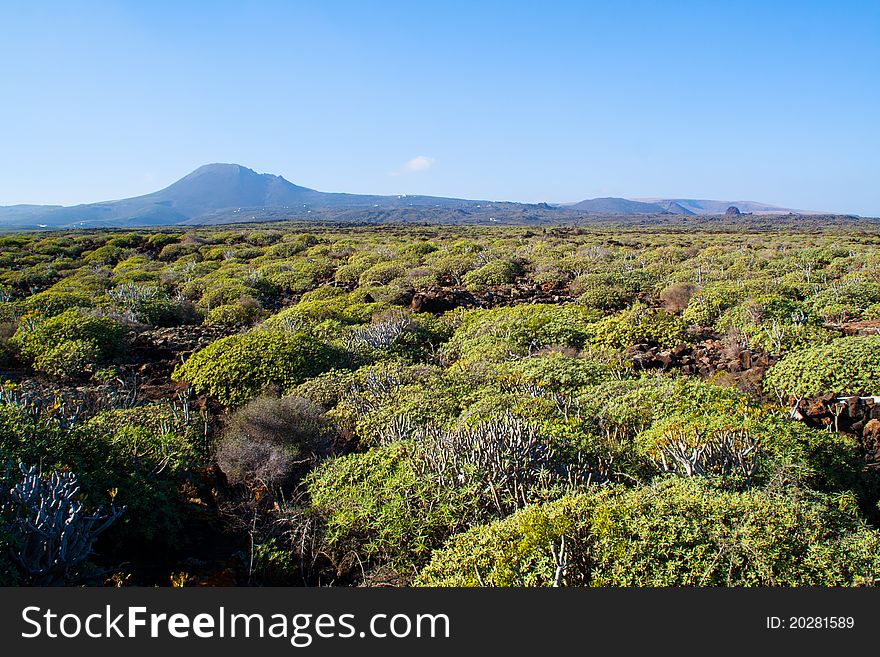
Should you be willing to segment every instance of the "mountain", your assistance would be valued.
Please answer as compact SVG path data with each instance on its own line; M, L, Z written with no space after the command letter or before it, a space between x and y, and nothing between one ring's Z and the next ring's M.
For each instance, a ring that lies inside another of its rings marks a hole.
M658 204L613 197L604 197L600 198L590 199L566 206L569 209L588 213L629 215L640 214L661 214L667 212L666 208Z
M730 206L737 207L742 213L771 214L816 214L813 212L796 210L753 201L733 201L698 199L643 198L638 200L643 202L656 204L669 208L670 212L677 213L673 208L677 207L685 210L687 214L702 215L723 215Z
M577 221L582 218L658 215L723 215L729 206L736 206L742 213L785 214L796 211L751 201L719 201L695 199L646 199L596 198L569 205L527 204L425 196L385 196L322 192L293 184L280 176L260 173L236 164L209 164L199 168L164 189L138 197L66 207L61 206L19 205L0 208L0 229L70 228L75 227L120 227L231 223L299 219L351 222L510 223L546 223Z
M812 212L807 212L751 201L733 201L698 199L650 198L632 199L607 197L584 200L578 203L566 205L566 208L588 213L618 215L657 214L696 215L724 215L729 207L736 207L743 213L768 214L816 214Z
M139 197L66 207L25 205L0 207L0 226L19 228L49 228L115 226L149 226L188 223L217 223L237 220L249 213L268 209L289 211L293 214L307 213L309 209L392 208L432 207L465 208L487 202L424 196L379 196L321 192L294 184L279 176L259 173L237 164L210 164L201 167L164 189Z
M663 208L668 213L681 215L694 215L696 213L686 208L679 203L673 200L661 200L656 202L656 204Z

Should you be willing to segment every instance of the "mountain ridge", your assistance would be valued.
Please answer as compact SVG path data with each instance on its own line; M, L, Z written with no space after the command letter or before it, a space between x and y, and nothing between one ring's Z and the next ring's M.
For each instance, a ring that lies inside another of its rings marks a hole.
M695 199L627 199L612 197L588 199L569 205L530 204L416 195L370 195L320 191L297 185L278 175L261 173L237 164L213 163L201 166L163 189L142 196L70 206L24 204L0 207L0 228L17 228L126 227L235 222L248 215L248 220L259 221L258 216L269 215L280 219L318 218L321 213L355 215L362 221L380 220L370 215L413 216L436 210L455 221L456 214L464 215L462 220L496 222L503 219L492 215L511 212L544 221L556 213L561 217L570 217L574 214L631 215L669 214L694 215L723 214L729 205L736 205L743 212L791 213L796 211L750 201L732 202Z

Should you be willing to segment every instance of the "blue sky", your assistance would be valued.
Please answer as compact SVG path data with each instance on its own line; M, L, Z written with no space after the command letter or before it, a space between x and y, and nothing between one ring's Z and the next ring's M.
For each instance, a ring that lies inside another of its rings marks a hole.
M88 202L151 192L208 162L234 162L324 191L427 194L522 201L572 201L598 196L750 199L798 208L880 215L880 2L708 2L221 2L52 2L0 0L0 204Z

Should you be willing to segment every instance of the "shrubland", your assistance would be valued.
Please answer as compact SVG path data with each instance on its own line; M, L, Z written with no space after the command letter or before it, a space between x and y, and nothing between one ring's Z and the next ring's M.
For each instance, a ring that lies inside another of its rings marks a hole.
M0 235L0 583L510 586L871 586L876 582L880 488L880 237L874 232L595 227L340 226L288 224ZM24 548L54 534L29 530L21 491L47 496L76 484L84 516L109 520L78 559L46 573L24 562Z

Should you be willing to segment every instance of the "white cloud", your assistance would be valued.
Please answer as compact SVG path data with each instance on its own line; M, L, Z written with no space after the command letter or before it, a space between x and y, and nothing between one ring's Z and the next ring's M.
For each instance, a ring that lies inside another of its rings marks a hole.
M426 156L420 155L408 161L405 165L405 170L412 172L418 172L427 170L434 164L435 160Z
M424 155L419 155L404 163L401 169L390 172L389 175L395 177L411 173L417 173L425 171L432 167L435 162L435 159Z

